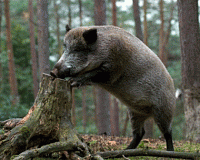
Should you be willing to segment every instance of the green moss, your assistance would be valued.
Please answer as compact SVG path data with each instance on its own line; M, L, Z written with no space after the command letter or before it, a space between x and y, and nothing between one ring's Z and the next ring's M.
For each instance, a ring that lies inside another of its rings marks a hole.
M9 159L11 160L15 159L17 156L18 155L14 155Z
M138 148L145 148L145 144L142 140L138 146Z
M175 144L176 145L178 146L176 148L175 146L175 151L182 152L199 152L200 150L200 143L191 142L187 141L182 141L184 142L180 141L181 142L176 141Z
M20 130L20 132L21 132L23 137L28 138L30 135L30 130L27 126L23 126Z
M91 145L93 145L97 143L97 140L95 140L88 143Z

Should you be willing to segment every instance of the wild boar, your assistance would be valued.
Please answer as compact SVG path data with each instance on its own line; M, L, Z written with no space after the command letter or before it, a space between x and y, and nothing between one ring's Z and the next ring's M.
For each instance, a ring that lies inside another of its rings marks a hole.
M173 151L172 132L171 126L173 114L175 106L175 91L173 81L170 75L158 56L141 41L136 37L128 32L118 27L110 26L100 26L82 27L71 29L67 25L66 30L67 32L64 39L64 50L63 54L50 74L56 78L60 78L71 77L71 86L76 87L90 84L94 84L99 86L111 93L124 103L128 107L133 131L133 139L127 149L133 149L137 147L145 133L144 127L144 123L149 117L153 117L156 123L163 134L166 141L168 151Z

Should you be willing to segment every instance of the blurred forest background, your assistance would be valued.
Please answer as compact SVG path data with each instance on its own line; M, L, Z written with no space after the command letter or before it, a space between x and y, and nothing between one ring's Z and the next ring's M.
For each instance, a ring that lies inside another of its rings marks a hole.
M95 10L95 1L87 0L45 0L42 2L34 0L0 0L0 94L0 121L16 117L24 117L32 106L39 87L38 85L41 77L42 72L48 73L55 64L62 53L62 43L65 33L65 25L68 24L73 28L81 26L90 26L96 24L94 16ZM181 90L181 54L178 21L178 10L176 0L115 0L105 0L104 4L106 13L106 25L116 25L126 30L142 39L161 59L166 66L174 81L177 92ZM73 90L73 122L79 133L90 134L102 133L98 130L98 124L97 103L102 103L97 98L97 89L92 86ZM115 135L131 136L131 129L127 114L127 108L113 97L109 94L109 100L107 104L109 121L110 131L106 134ZM183 99L180 94L177 98L177 105L173 125L173 133L174 139L184 139L185 127L185 123L183 103ZM155 125L149 137L157 138L161 136L159 131ZM45 31L45 35L40 34L43 28ZM42 59L42 55L47 56L47 59ZM8 38L10 29L11 39ZM8 27L10 22L10 28Z

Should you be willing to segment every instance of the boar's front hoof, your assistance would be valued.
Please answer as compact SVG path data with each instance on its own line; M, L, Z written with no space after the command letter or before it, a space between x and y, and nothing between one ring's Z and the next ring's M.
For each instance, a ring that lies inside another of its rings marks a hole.
M59 74L58 76L58 72L57 69L53 69L50 73L51 76L55 79L56 78L65 79L66 76L65 75L61 75Z
M75 80L72 78L70 79L69 80L71 84L71 87L77 87L78 88L82 86L82 84L79 80L79 82Z
M82 86L88 85L89 84L89 80L87 78L83 77L76 77L69 79L69 80L71 84L71 87L78 87L78 88Z
M55 69L51 71L50 74L52 77L57 78L57 71L58 73L57 69Z

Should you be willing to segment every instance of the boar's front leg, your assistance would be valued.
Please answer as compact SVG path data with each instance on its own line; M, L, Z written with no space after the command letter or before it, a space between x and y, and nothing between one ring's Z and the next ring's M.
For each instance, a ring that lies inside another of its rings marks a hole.
M96 70L89 72L79 75L76 77L72 77L69 81L71 82L71 86L74 87L78 87L86 85L90 85L93 81L91 80L103 71L100 70Z
M71 86L74 87L78 87L86 85L96 84L101 83L106 83L110 80L110 76L108 75L110 75L108 71L109 71L108 67L110 67L107 63L103 63L105 64L102 64L99 68L92 70L89 72L87 72L83 74L81 74L75 77L73 77L70 79L71 83Z

